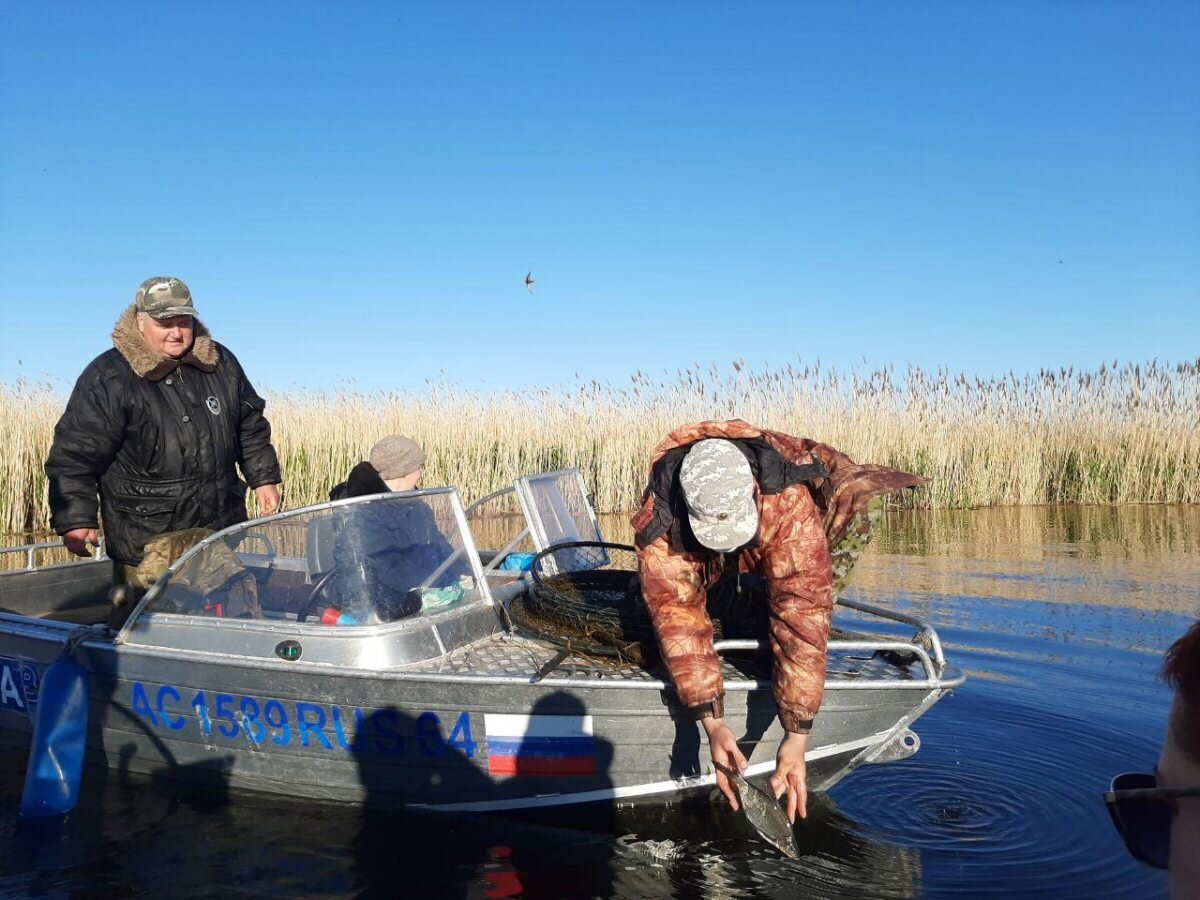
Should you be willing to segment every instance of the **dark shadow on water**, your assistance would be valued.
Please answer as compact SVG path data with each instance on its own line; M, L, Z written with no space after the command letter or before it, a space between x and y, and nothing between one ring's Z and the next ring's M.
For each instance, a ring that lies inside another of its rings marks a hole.
M485 803L505 791L459 750L448 747L436 768L417 767L397 777L375 751L362 754L369 805L326 804L228 791L222 756L195 767L164 768L150 780L115 768L108 779L91 778L78 815L19 834L12 827L20 791L7 789L0 801L0 895L197 897L236 896L436 897L791 897L906 897L920 894L920 850L879 842L843 816L826 800L814 800L812 819L798 829L803 859L790 862L759 841L742 818L702 792L670 805L645 805L617 810L611 802L525 813L438 813L379 807L398 801L397 790L423 791L436 774L445 785L451 777ZM387 711L385 734L416 735L416 719L397 710ZM565 714L578 708L574 699L561 693L536 706L534 714ZM597 771L607 772L612 747L597 748ZM361 733L369 745L380 735L367 720Z
M395 707L378 710L366 719L353 748L366 794L357 833L353 839L353 879L356 896L365 898L422 897L604 897L610 895L613 813L612 800L589 804L583 817L575 809L566 815L561 807L540 811L503 813L416 811L398 808L408 802L493 804L516 796L510 782L535 778L541 786L554 780L522 769L547 759L545 747L533 748L526 739L517 751L517 773L498 782L458 747L442 742L437 757L424 766L411 764L418 757L401 752L420 733L417 718ZM561 691L542 697L530 711L530 716L582 717L586 712L579 700ZM594 776L587 777L587 790L609 790L612 746L597 737L593 743ZM482 767L487 765L486 748L481 740ZM571 783L581 778L563 777L564 789ZM566 819L572 827L554 824Z

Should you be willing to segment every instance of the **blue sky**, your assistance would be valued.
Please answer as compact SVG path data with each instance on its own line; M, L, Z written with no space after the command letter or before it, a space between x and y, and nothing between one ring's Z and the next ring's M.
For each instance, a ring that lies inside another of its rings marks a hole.
M208 4L4 3L0 15L0 380L52 378L66 385L107 345L111 325L145 276L173 273L189 283L205 322L239 356L259 388L417 389L429 377L490 389L597 377L623 384L635 369L653 373L738 359L769 368L800 358L841 365L914 362L984 374L1131 359L1193 360L1200 351L1200 7L1196 3L1005 2L1000 3ZM529 269L538 283L531 297L521 283Z

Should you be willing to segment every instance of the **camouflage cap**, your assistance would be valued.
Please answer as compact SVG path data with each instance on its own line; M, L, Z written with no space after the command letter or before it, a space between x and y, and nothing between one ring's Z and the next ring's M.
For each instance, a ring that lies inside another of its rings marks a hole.
M193 305L190 291L186 284L177 278L165 276L156 276L142 282L135 295L135 306L137 311L146 313L156 319L180 315L198 315Z
M701 544L715 551L728 552L744 545L754 537L758 528L758 514L755 496L755 479L746 456L729 440L713 438L696 442L688 452L681 466L679 482L687 508L689 521L694 535Z

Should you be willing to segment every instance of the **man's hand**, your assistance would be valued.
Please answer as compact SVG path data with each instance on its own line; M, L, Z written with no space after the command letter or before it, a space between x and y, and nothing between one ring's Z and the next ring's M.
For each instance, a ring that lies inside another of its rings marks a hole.
M93 547L98 546L99 542L97 529L89 528L79 528L68 531L61 536L62 542L69 551L78 556L85 557L90 557L93 553L88 547L89 542Z
M787 814L789 822L793 824L798 811L801 818L806 818L807 781L805 757L809 735L789 732L781 742L777 754L777 764L775 772L770 780L773 793L777 799L787 792Z
M713 761L739 772L745 769L747 761L737 744L733 731L725 724L723 719L709 717L700 720L708 736L711 756ZM727 776L717 767L716 772L716 783L718 787L727 798L733 810L737 811L739 807L737 792Z
M270 516L279 510L281 496L278 484L269 484L255 488L255 492L260 516Z

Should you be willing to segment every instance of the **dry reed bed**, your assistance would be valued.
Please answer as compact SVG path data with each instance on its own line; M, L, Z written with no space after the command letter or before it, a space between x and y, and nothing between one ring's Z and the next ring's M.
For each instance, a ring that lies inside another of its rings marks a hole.
M425 484L455 484L468 501L505 485L519 474L575 466L582 468L600 511L629 510L641 493L650 449L671 429L688 421L741 417L753 423L826 441L857 458L910 469L933 479L931 486L905 498L910 506L963 507L1057 503L1194 503L1200 501L1200 363L1105 365L1090 371L1063 370L983 379L924 369L837 370L817 364L754 372L736 360L730 368L693 368L661 381L637 372L627 388L593 381L525 391L479 392L439 383L416 392L366 394L352 391L270 394L268 409L284 471L287 505L294 507L322 500L379 437L397 431L414 437L428 452ZM0 533L44 530L48 519L45 478L41 467L65 398L48 387L22 382L0 386L0 419L6 451L0 463Z

